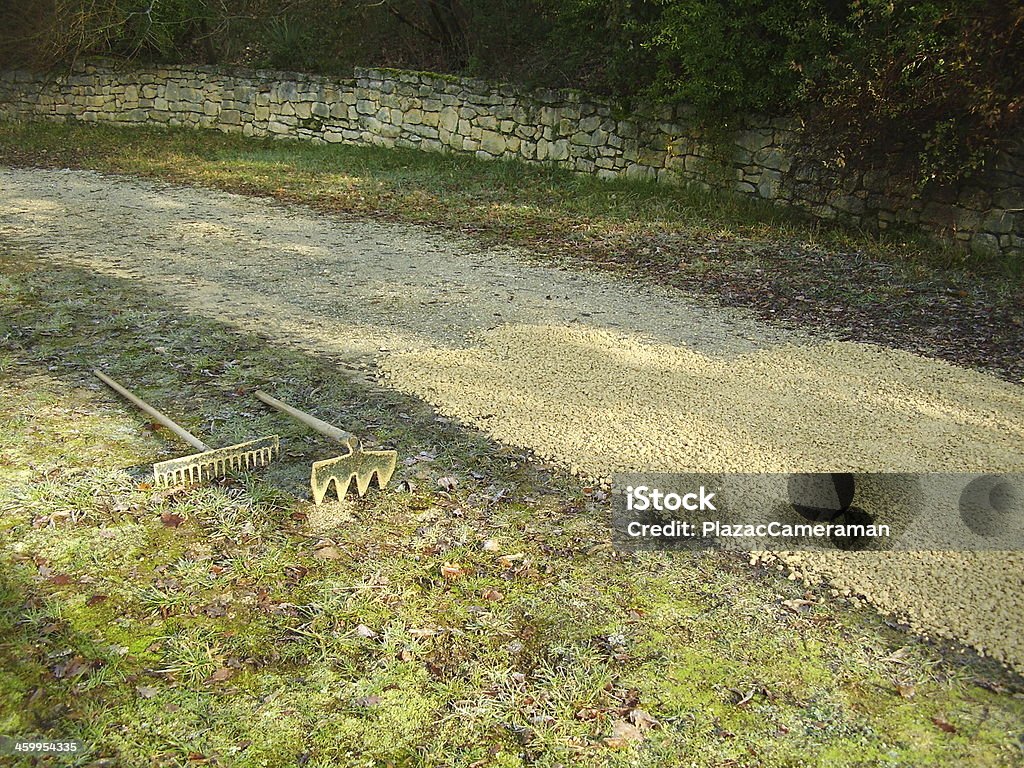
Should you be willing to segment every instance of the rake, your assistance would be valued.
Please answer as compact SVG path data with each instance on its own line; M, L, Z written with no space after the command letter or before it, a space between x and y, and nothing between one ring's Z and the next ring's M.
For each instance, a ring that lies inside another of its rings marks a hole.
M155 485L162 486L193 483L224 476L231 470L247 469L268 465L279 453L279 439L277 435L263 437L223 448L213 449L177 424L168 417L139 398L120 384L95 368L93 374L116 392L201 453L186 456L153 464Z
M310 482L314 503L319 507L333 482L339 498L343 499L353 479L359 496L365 495L375 474L379 485L383 490L395 471L397 460L397 451L364 451L360 439L354 435L284 403L257 389L254 395L264 403L345 446L349 452L335 458L313 462Z

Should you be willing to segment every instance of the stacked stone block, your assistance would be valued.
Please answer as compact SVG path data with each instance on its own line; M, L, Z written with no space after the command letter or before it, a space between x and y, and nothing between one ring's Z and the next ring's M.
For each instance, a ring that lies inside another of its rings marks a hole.
M751 116L731 131L708 138L685 109L649 109L623 115L610 104L574 91L520 88L427 73L357 68L352 79L335 79L296 73L230 70L193 66L122 69L90 63L62 76L17 71L0 73L0 120L55 119L135 125L162 125L210 128L247 135L476 154L480 158L552 163L575 172L609 178L620 176L718 187L802 209L819 218L844 220L874 231L901 224L917 226L976 250L1024 256L1024 144L995 156L983 172L973 174L958 187L922 192L892 184L884 172L857 174L821 157L802 140L800 126L792 119Z

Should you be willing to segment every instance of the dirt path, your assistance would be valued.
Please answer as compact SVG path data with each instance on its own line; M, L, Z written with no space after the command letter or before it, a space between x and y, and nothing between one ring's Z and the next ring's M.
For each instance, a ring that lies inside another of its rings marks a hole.
M901 352L805 337L773 329L740 312L604 274L554 269L420 228L338 219L260 199L114 178L87 172L1 169L0 174L0 238L45 258L139 281L142 288L175 300L185 311L213 317L241 328L262 330L305 349L329 351L356 364L377 364L391 386L423 397L447 413L498 437L602 477L615 469L780 471L863 470L1024 471L1024 389L985 375ZM1024 669L1024 553L914 554L839 553L803 556L789 563L811 579L823 577L910 621L922 632L956 637Z

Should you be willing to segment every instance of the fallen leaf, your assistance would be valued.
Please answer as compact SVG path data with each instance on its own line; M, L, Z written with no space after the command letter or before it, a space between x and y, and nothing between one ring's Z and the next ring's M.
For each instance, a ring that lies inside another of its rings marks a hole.
M499 601L504 598L504 594L498 590L492 588L485 591L482 596L484 600L495 601Z
M896 689L899 695L905 699L912 699L916 693L916 687L911 684L906 685L900 684L896 684Z
M458 486L458 480L453 476L445 476L440 478L436 481L438 486L445 491L450 491L455 490Z
M498 552L500 549L498 542L493 539L487 539L482 543L482 547L484 551L491 552Z
M104 594L95 594L87 598L86 605L91 607L99 604L107 600L108 596Z
M51 576L49 580L51 584L58 585L65 585L70 584L72 580L70 576L66 574L56 574Z
M631 711L628 716L629 720L640 729L642 733L659 727L660 723L646 711L637 707Z
M955 726L942 718L938 717L931 718L934 725L944 732L952 734L958 732Z
M466 569L458 563L445 563L440 567L441 575L445 578L451 580L461 577L467 573Z
M614 748L620 748L627 745L632 742L642 741L644 738L642 731L635 725L625 720L616 720L613 725L611 736L604 739L604 743L608 746Z
M381 701L381 697L376 695L369 695L361 697L355 699L353 703L359 707L372 707L378 705Z
M184 522L184 518L181 516L168 511L166 511L161 514L161 521L165 526L170 527L177 528Z
M314 557L319 559L336 560L341 558L342 554L336 547L327 545L314 550L313 555Z
M377 632L364 624L360 624L354 630L355 634L363 638L372 639L380 636Z
M139 696L145 699L151 699L158 695L159 689L149 686L143 686L136 686L136 690Z
M222 682L230 678L233 674L233 670L226 667L221 667L214 671L210 676L209 681L212 682Z

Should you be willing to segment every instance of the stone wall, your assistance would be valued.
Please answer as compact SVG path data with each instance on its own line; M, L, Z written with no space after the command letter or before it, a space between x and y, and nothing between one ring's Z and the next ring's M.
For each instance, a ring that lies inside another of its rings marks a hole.
M204 67L156 67L125 70L88 64L69 74L48 76L27 72L0 72L0 120L54 119L123 124L204 127L246 135L305 139L319 142L410 147L424 150L467 152L483 157L554 163L575 172L711 185L801 208L820 218L844 220L874 231L899 224L917 226L975 249L1020 258L1024 250L1024 144L991 158L985 170L951 188L920 193L893 185L884 173L852 173L818 156L804 145L798 123L786 118L751 117L733 131L712 140L702 134L684 109L619 113L612 105L574 91L530 90L434 74L358 68L351 79L340 80L294 73L222 70Z

